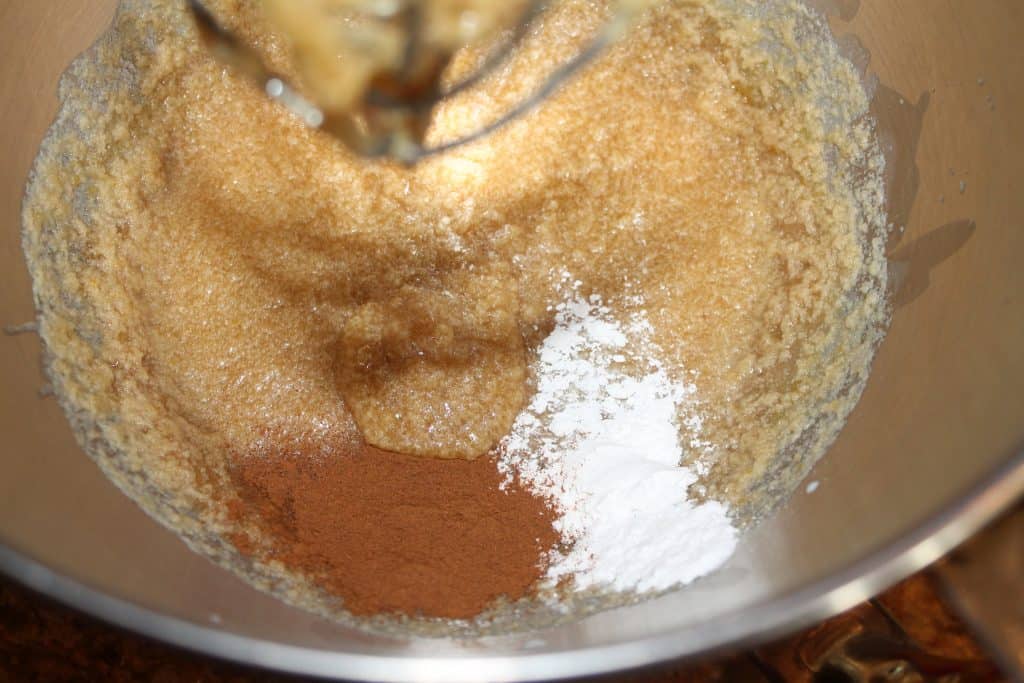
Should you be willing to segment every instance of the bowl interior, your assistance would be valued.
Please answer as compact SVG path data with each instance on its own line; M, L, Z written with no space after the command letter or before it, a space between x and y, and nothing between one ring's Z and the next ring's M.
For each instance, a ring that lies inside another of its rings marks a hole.
M697 652L797 625L844 607L932 559L1024 489L1020 450L1024 437L1024 198L1017 186L1024 170L1024 61L1018 58L1024 6L1018 3L858 1L816 2L832 13L833 29L850 52L867 61L880 80L874 107L890 157L891 220L905 230L890 248L896 307L890 332L879 352L867 390L836 444L810 475L815 492L798 491L784 508L745 537L735 557L718 573L672 595L542 632L465 641L391 640L359 633L283 605L194 554L117 491L79 450L54 399L44 396L37 338L33 334L0 335L0 545L0 567L43 590L148 633L224 655L294 670L382 679L534 678L609 669ZM56 82L61 71L110 22L114 1L67 0L61 3L9 3L0 9L0 78L7 96L0 101L0 137L7 152L0 170L0 324L16 325L33 320L32 297L20 249L19 208L26 173L56 108Z

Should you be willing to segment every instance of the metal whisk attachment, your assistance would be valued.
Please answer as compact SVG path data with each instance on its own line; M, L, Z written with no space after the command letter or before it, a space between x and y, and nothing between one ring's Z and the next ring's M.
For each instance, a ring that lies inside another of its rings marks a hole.
M224 28L200 0L187 2L202 40L212 54L259 85L269 97L286 107L305 123L333 135L358 154L367 157L389 157L406 164L480 139L520 116L544 100L578 70L626 32L634 17L650 0L620 0L610 18L579 53L555 69L536 90L491 123L451 141L429 147L423 142L433 111L441 102L472 87L499 66L527 34L530 25L547 6L543 0L495 3L478 0L484 6L504 8L481 20L468 0L263 0L272 18L277 5L282 26L295 41L297 57L304 57L312 77L301 94L283 77L269 69L260 54ZM474 73L450 85L442 85L442 77L453 56L481 23L491 30L509 29L508 35ZM323 21L308 22L310 8L324 10ZM306 9L305 23L296 23L295 8ZM344 41L337 51L329 41ZM437 22L439 16L449 22Z

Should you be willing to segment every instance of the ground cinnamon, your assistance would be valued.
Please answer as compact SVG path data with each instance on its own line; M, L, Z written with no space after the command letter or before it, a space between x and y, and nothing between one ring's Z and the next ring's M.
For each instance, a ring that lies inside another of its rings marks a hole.
M230 509L237 519L255 520L263 532L260 540L238 537L236 545L247 555L266 543L267 553L293 570L313 578L326 590L342 598L346 609L357 615L385 613L471 619L501 596L514 600L526 595L543 572L542 557L559 539L552 526L554 514L544 501L515 485L499 488L502 478L493 459L486 456L473 461L426 458L391 453L365 446L350 452L320 453L289 451L234 457L230 470L239 499Z

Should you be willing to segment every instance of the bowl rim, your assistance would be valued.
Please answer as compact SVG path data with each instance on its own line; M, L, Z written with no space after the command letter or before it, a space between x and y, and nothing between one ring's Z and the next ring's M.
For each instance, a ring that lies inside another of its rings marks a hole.
M537 654L453 657L371 655L302 647L234 634L166 615L105 593L51 569L0 542L0 571L32 590L112 624L173 645L215 657L287 673L382 682L414 681L444 682L544 680L614 672L712 653L728 648L747 647L779 637L854 606L940 558L1010 506L1024 491L1024 447L1017 449L963 495L893 541L835 573L799 589L739 611L708 619L699 629L690 627L611 645L576 648Z

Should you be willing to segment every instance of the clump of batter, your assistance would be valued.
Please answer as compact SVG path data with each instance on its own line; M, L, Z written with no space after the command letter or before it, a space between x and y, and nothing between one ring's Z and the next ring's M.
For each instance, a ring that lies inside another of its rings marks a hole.
M552 326L563 272L572 272L580 296L596 295L622 317L643 310L668 371L694 387L702 424L699 444L684 457L703 472L702 490L750 515L780 502L832 440L859 396L884 321L881 162L866 115L867 101L852 66L839 56L818 18L796 1L673 1L648 12L633 32L535 111L482 141L409 168L357 160L336 141L305 126L201 50L181 2L125 0L110 32L64 77L61 114L40 153L25 202L25 250L31 267L50 374L82 442L111 478L146 509L204 553L298 605L329 610L314 578L273 560L272 549L245 559L226 538L239 531L266 535L259 521L230 515L232 462L303 442L311 458L340 458L371 446L426 457L487 458L530 396L529 359ZM511 61L478 87L441 107L429 136L440 143L497 117L582 46L605 15L590 3L568 2L549 11ZM291 73L287 47L250 2L208 2L223 23L253 44L281 71ZM467 52L456 67L469 69L475 57Z

